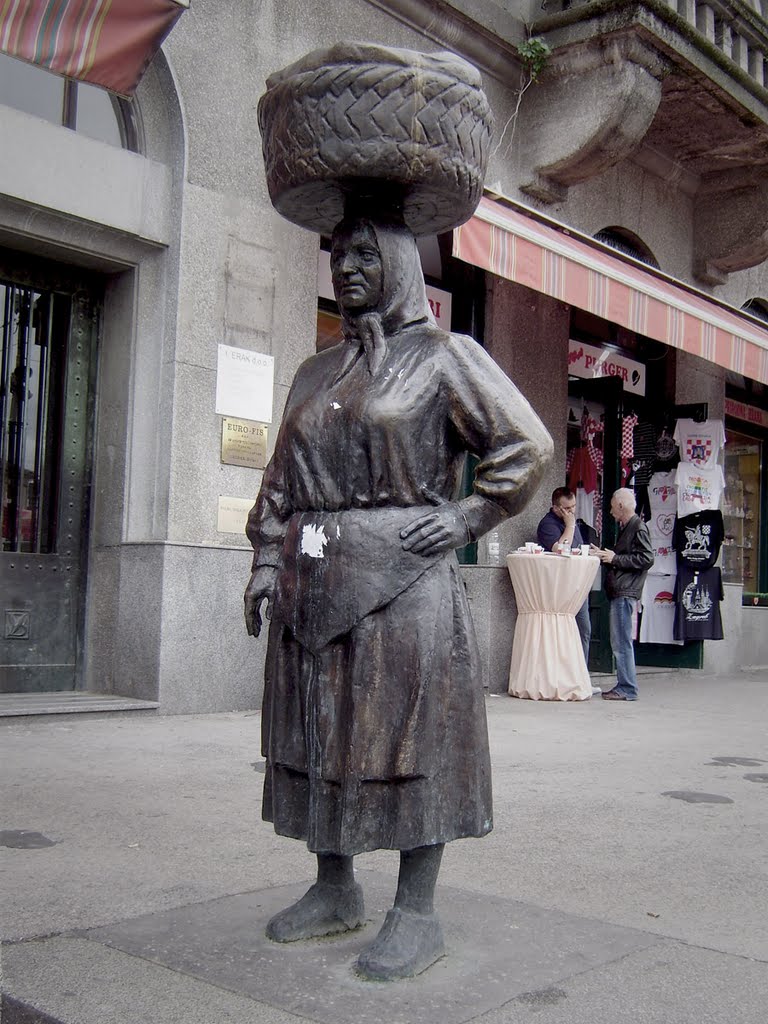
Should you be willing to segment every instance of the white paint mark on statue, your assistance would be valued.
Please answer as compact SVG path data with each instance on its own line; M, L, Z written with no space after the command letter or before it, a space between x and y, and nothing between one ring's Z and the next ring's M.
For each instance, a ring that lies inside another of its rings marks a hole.
M301 547L301 553L314 558L324 558L324 547L329 542L323 526L318 527L312 524L307 524L302 528Z

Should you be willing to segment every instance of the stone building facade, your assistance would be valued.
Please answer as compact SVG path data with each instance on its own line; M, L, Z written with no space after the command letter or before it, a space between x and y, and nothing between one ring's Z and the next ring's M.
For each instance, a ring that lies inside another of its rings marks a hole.
M83 123L63 124L54 98L19 85L17 62L0 54L0 280L14 302L36 302L54 332L57 295L72 297L66 367L49 362L47 387L60 386L56 415L65 428L58 442L29 441L49 463L49 536L43 537L42 477L26 497L35 510L24 535L21 506L0 554L5 633L0 639L4 691L83 690L154 702L164 714L257 707L265 642L245 636L241 598L251 562L246 540L220 517L221 498L254 498L262 472L221 462L222 416L215 411L218 345L223 344L274 357L274 414L268 429L271 446L295 368L318 347L318 237L279 218L266 193L255 107L268 75L314 48L351 38L423 50L452 49L480 67L499 130L487 181L489 199L542 227L654 282L741 319L755 349L768 348L768 22L758 0L617 0L613 3L546 0L337 0L332 4L194 0L148 70L131 105L115 102L87 121L91 93L82 88ZM595 345L634 360L648 368L647 415L699 406L762 449L768 443L765 359L734 364L713 345L707 359L673 338L649 337L589 308L459 260L444 236L422 246L428 282L451 295L455 329L475 334L520 387L553 433L557 455L536 503L480 546L464 570L491 691L505 691L514 622L514 600L503 563L503 552L531 536L554 488L565 480L569 414L586 393L569 375L569 341ZM727 641L705 645L689 667L723 671L768 663L764 607L742 605L745 582L733 571L724 606ZM768 591L763 519L755 527L748 593ZM530 36L545 40L551 52L534 83L520 48ZM766 516L764 460L758 465L756 514ZM610 419L634 407L619 396L603 410ZM688 665L668 650L657 664ZM333 315L321 288L320 312Z

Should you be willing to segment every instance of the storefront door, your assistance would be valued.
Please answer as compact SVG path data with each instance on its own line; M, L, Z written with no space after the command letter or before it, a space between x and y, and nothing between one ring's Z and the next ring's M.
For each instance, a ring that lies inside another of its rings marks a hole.
M594 490L588 492L592 497L591 518L582 514L580 518L594 529L596 537L591 538L599 545L612 546L615 536L615 525L609 514L610 498L618 485L619 473L619 413L622 396L622 384L616 377L604 377L591 380L570 380L569 388L568 453L584 449L586 443L584 420L599 421L600 427L586 453L586 457L595 468ZM592 625L589 666L593 672L611 672L613 666L609 632L608 603L601 585L602 569L595 587L590 594L590 613ZM571 470L568 477L569 485L579 494L578 486L580 482ZM581 510L581 498L577 502L577 516Z
M82 633L89 499L90 435L98 303L98 285L81 275L0 249L0 314L2 318L2 360L0 364L0 498L2 504L0 562L0 693L42 692L77 688Z

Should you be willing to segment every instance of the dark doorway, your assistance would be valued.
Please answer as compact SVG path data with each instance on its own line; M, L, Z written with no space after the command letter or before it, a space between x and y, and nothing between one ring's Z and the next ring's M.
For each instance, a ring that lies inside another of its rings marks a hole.
M602 546L612 546L615 539L615 524L610 515L610 497L619 485L619 457L620 413L623 392L621 382L617 377L601 377L587 380L570 380L569 385L569 437L568 444L569 450L577 450L582 443L581 416L588 416L600 421L602 429L597 435L600 448L597 460L600 468L596 473L592 518L586 522L595 532L594 542ZM609 634L608 603L601 585L602 569L595 587L590 594L590 614L592 625L589 666L593 672L612 672L613 665ZM579 481L568 476L575 489Z
M41 692L77 688L82 634L89 510L93 384L100 289L96 280L70 270L0 249L0 314L2 326L2 355L0 363L0 536L0 692Z

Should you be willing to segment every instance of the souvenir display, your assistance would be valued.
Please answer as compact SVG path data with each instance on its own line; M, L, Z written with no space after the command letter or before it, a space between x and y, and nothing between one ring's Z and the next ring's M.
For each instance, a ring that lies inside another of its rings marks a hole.
M674 638L675 604L674 592L676 579L674 575L649 575L645 582L641 599L642 609L639 636L640 643L669 644L680 644L683 642Z
M722 513L718 510L706 510L678 519L674 527L673 540L679 564L692 569L709 569L717 562L724 537L724 526Z
M691 419L679 419L673 436L679 447L681 461L695 466L701 469L713 469L717 464L720 452L725 444L725 432L722 420L708 420L698 423Z
M676 608L674 631L675 639L684 641L697 640L719 640L723 638L720 604L724 597L721 570L717 567L700 571L679 565L675 594Z
M677 486L677 506L678 514L681 518L698 511L718 509L725 484L722 467L718 465L708 468L701 468L688 462L680 462L675 473L675 482Z

